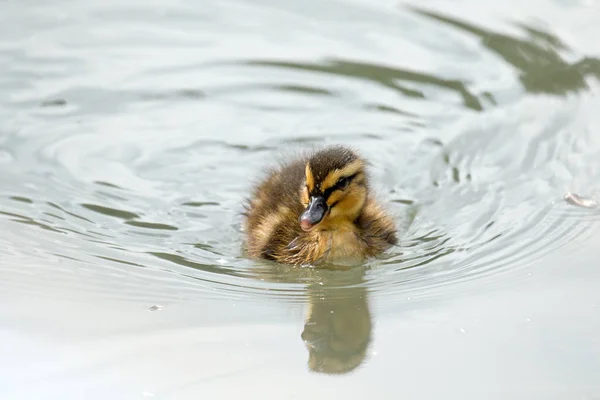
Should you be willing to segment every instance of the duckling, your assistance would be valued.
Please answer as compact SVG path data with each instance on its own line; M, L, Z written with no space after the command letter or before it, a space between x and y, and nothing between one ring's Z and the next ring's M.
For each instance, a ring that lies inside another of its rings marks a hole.
M255 187L251 197L246 204L244 226L247 237L246 244L248 255L252 258L270 260L285 264L299 265L324 263L338 265L356 265L371 257L375 257L397 243L395 222L370 195L365 161L354 151L344 146L332 146L297 159L270 171L264 181Z

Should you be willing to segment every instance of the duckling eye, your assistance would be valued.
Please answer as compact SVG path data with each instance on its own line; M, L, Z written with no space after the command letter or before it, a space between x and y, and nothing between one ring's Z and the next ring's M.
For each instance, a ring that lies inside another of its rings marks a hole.
M347 177L341 177L337 182L335 186L336 186L336 189L345 189L348 185L350 181Z

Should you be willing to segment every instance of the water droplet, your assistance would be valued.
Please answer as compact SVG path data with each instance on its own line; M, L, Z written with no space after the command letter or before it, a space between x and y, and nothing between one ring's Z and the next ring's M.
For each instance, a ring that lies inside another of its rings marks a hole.
M147 309L150 311L159 311L163 309L163 306L161 305L154 305L150 307Z
M142 397L147 398L155 397L153 396L155 395L151 392L145 391L142 393Z
M461 328L458 330L462 333L467 333L467 330L463 328Z

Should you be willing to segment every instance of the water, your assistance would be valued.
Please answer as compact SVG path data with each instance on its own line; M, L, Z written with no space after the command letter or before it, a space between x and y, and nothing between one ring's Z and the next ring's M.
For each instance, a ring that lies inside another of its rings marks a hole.
M122 2L3 2L0 20L0 288L0 389L6 399L103 398L322 398L342 396L349 398L595 398L600 396L600 332L597 258L600 211L564 201L569 192L593 201L600 199L599 45L596 2L427 2L427 9L408 3L349 0L325 2L174 2ZM297 269L248 260L242 253L241 209L244 198L265 167L290 153L334 143L351 144L369 160L375 191L397 219L401 243L384 257L350 271Z

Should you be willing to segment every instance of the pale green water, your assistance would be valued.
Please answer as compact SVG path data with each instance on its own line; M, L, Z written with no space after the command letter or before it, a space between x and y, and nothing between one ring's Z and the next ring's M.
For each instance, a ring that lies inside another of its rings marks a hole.
M338 1L322 2L175 2L119 1L5 2L0 5L0 363L1 399L382 398L490 398L591 399L600 397L599 209L579 208L562 200L567 191L600 200L599 33L600 6L592 1L474 2L426 2L421 9L397 2ZM240 205L263 168L284 155L333 142L357 147L371 162L373 186L397 218L401 243L384 258L348 272L300 270L249 261L241 253Z

